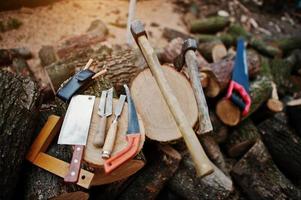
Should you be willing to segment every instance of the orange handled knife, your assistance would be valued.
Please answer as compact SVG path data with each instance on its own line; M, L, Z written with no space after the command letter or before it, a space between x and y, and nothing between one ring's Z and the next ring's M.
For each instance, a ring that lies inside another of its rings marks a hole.
M126 139L128 143L125 149L124 149L109 159L105 161L104 168L106 173L109 173L120 166L124 163L132 158L137 154L139 150L140 136L140 130L138 118L135 106L133 101L130 95L130 91L127 85L124 85L125 90L126 92L128 107L128 128L127 132Z

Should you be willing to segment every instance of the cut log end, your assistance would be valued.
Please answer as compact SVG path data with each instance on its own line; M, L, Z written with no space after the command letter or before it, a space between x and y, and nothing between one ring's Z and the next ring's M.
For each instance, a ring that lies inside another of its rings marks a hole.
M223 58L227 56L227 50L225 46L223 45L225 44L220 43L222 44L216 44L212 49L212 59L214 63L217 62L221 61Z
M216 110L217 115L221 120L221 121L227 125L232 126L234 126L238 124L240 120L241 113L238 107L235 106L230 100L226 99L223 99L217 103Z
M150 70L149 69L145 69L134 78L131 87L132 96L137 110L142 117L146 132L146 136L151 139L161 142L168 142L180 139L182 137L174 119L154 78ZM162 66L164 74L174 94L177 98L184 112L191 127L195 125L198 119L198 112L197 105L191 85L184 75L178 72L170 66Z
M267 107L273 112L279 112L283 111L284 107L283 103L279 100L275 99L269 99L267 103Z

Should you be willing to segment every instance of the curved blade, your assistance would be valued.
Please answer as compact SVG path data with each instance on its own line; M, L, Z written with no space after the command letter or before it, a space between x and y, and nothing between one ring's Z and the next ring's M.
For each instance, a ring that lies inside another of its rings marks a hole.
M135 106L130 94L130 91L127 85L124 85L124 86L126 93L128 105L128 129L127 134L135 134L140 133L140 129L139 125L138 118Z

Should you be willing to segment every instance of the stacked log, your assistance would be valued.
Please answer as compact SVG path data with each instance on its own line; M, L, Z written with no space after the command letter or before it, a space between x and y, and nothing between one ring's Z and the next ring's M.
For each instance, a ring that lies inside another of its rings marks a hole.
M0 71L0 95L2 99L0 109L0 130L1 135L0 139L1 165L0 169L1 177L1 190L0 199L9 199L13 197L17 183L20 177L21 167L24 163L26 153L28 150L33 137L34 129L36 125L35 122L38 116L40 104L40 94L37 85L29 78L25 78L19 75L15 75L9 72L4 71Z

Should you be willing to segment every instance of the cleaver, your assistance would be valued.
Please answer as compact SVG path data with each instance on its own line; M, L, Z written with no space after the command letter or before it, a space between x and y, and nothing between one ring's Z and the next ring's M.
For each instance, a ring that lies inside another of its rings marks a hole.
M81 165L81 161L83 156L84 147L86 144L88 134L92 115L95 98L95 96L85 95L75 95L71 100L66 113L60 133L58 141L58 144L69 145L75 145L73 154L72 158L67 175L64 177L64 181L67 182L74 183L78 181L79 173Z

